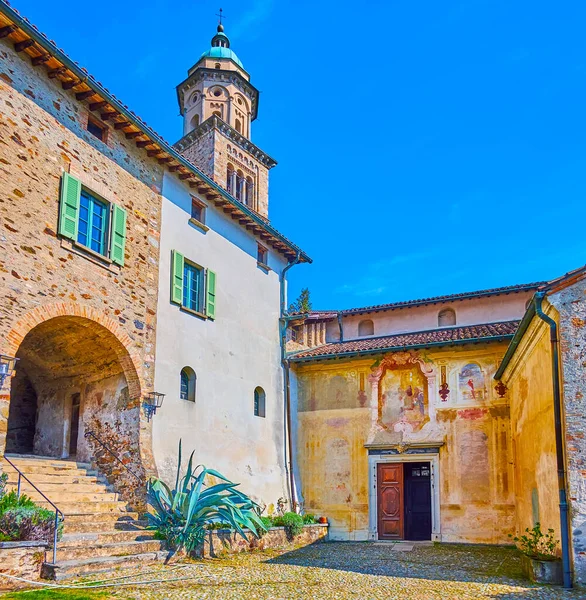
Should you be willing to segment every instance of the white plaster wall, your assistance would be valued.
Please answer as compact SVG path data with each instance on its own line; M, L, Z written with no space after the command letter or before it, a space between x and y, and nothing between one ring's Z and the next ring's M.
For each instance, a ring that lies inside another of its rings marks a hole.
M525 311L525 305L534 292L519 292L510 294L481 298L469 299L424 306L409 307L387 311L348 316L344 317L343 322L344 340L358 338L358 323L366 318L374 321L374 336L367 337L373 337L434 329L438 329L438 313L445 308L452 308L456 313L456 326L500 322L521 319ZM328 328L328 341L334 341L338 336L337 328L330 324Z
M170 481L174 479L179 438L183 440L184 463L191 451L195 450L195 462L218 470L234 481L241 483L241 490L268 505L285 495L286 482L283 463L284 442L283 385L279 339L279 310L280 304L279 273L287 262L274 251L269 249L269 274L257 266L257 239L208 203L206 223L211 228L205 233L189 224L192 191L171 175L165 175L163 186L159 296L157 323L155 389L166 394L163 406L153 418L153 450L160 477ZM203 320L170 303L170 282L171 252L174 248L187 258L217 273L216 320ZM191 366L197 374L196 403L180 399L180 371L185 366ZM256 417L253 412L253 390L259 385L266 391L266 418Z

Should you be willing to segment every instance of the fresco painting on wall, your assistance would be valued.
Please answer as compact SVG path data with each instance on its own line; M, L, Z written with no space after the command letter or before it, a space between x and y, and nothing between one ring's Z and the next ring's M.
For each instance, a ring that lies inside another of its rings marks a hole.
M486 400L487 396L487 392L484 375L478 364L470 363L463 367L459 375L458 385L461 399L470 402Z
M427 394L426 395L427 381L417 366L409 369L387 370L381 381L381 395L380 418L382 426L393 431L413 432L420 430L428 419Z

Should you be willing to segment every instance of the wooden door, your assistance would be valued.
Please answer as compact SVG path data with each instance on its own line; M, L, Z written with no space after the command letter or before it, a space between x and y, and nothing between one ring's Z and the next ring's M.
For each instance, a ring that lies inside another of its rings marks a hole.
M399 463L395 464L391 464L379 463L377 467L377 493L378 515L378 539L382 540L403 539L404 533L403 482L403 464Z
M69 456L75 456L77 452L78 437L79 431L80 403L80 394L78 393L72 395L71 413L70 432Z

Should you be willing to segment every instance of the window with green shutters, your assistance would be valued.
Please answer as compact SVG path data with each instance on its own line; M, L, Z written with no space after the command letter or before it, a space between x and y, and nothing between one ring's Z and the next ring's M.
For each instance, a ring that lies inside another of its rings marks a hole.
M216 318L216 290L217 276L214 271L202 267L193 262L186 259L180 252L173 250L171 264L171 302L179 305L184 308L211 319Z
M117 205L106 202L95 195L89 190L83 187L80 181L68 173L64 173L62 179L58 230L60 235L74 242L108 258L118 265L124 266L127 214L125 209Z

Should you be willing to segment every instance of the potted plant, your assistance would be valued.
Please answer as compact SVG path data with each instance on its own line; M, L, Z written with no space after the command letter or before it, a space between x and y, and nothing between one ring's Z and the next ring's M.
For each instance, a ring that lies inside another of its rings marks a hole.
M323 516L320 516L318 522L321 524L328 524L328 520L327 517Z
M545 534L541 529L540 523L536 523L532 529L526 528L525 534L518 537L512 537L521 553L521 563L523 572L531 581L562 585L562 565L557 553L557 548L559 541L554 538L554 529L549 529Z

